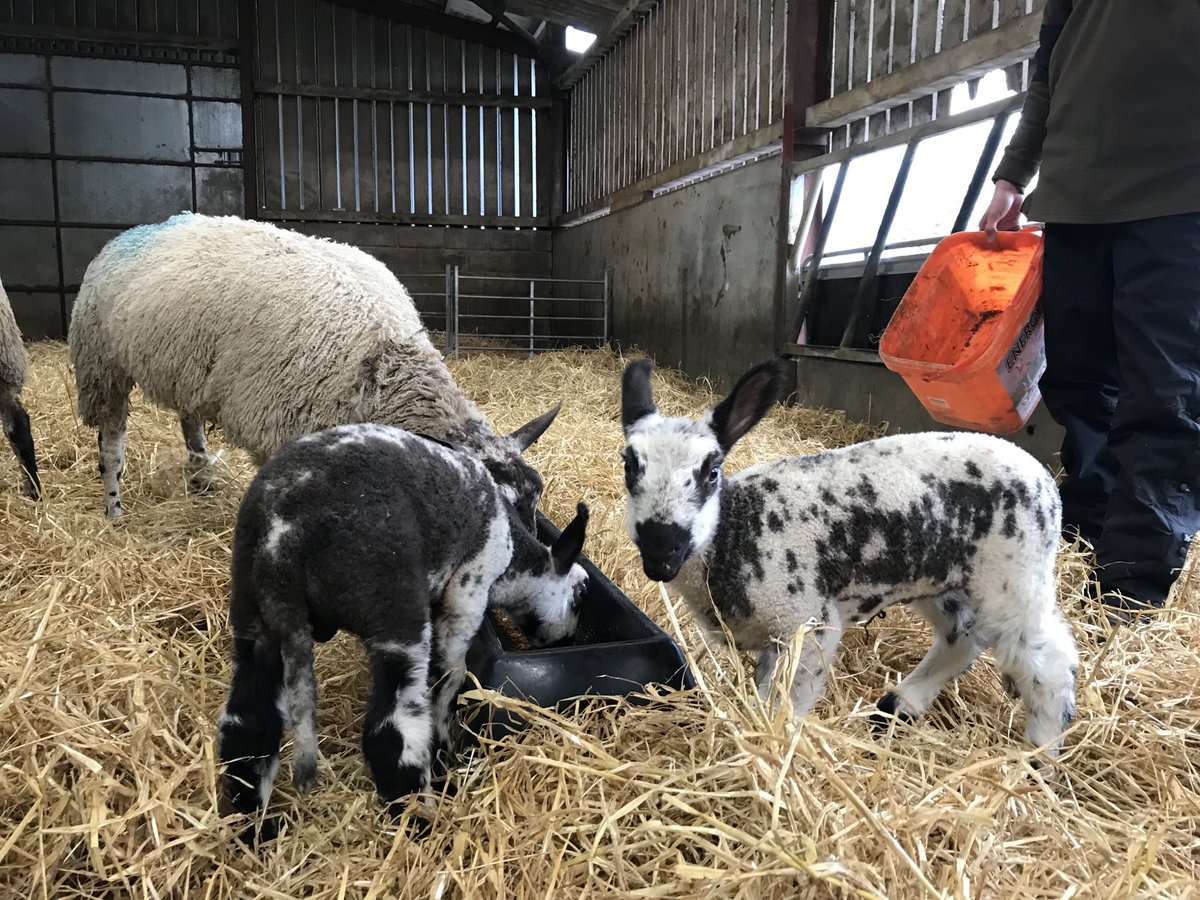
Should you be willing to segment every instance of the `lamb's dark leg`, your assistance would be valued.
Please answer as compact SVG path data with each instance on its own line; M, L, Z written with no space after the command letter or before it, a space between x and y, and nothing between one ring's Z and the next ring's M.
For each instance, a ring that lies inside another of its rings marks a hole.
M271 638L247 632L235 632L233 640L233 671L229 701L219 721L219 757L227 765L224 793L236 811L253 813L267 804L275 776L279 767L279 751L284 725L281 708L283 685L283 665L279 644Z
M908 677L893 691L887 693L878 702L879 712L872 715L872 724L878 732L887 729L889 715L908 720L921 716L949 681L969 669L982 650L973 633L975 618L964 595L959 592L951 592L941 597L914 601L911 607L931 623L933 631L933 641L926 655Z
M432 660L430 670L430 685L433 693L434 761L440 765L451 761L453 744L452 726L454 701L460 690L466 673L466 653L481 625L487 607L488 591L493 573L474 561L452 575L433 621L434 636Z
M396 813L398 800L411 793L428 790L430 782L430 763L433 728L432 710L428 690L428 677L432 640L432 626L426 620L417 639L411 641L376 638L366 644L372 671L372 689L363 729L363 750L381 799Z
M39 479L29 416L18 399L14 397L7 402L0 398L0 422L21 466L22 472L22 494L33 499L38 499L42 493Z
M282 642L283 678L283 700L288 726L293 730L293 783L299 792L309 791L316 781L318 760L315 708L316 704L316 688L313 665L313 638L308 627L304 626L288 634Z

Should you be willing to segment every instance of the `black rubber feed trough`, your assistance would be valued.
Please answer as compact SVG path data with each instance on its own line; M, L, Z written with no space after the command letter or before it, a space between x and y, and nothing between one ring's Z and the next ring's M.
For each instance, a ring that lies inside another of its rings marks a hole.
M615 697L639 692L652 683L680 689L693 689L694 680L678 645L585 556L579 558L589 577L577 632L571 644L541 649L521 649L518 642L490 611L467 653L467 667L483 687L549 707L560 707L583 695ZM469 718L471 731L486 729L494 738L523 729L524 721L505 710L482 705ZM538 538L550 545L561 531L538 513ZM473 687L469 678L464 686Z

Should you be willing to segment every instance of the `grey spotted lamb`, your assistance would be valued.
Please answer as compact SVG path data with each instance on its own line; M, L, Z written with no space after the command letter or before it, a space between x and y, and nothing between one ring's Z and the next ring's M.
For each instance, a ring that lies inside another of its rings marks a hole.
M716 628L722 619L740 649L759 650L756 680L764 700L769 694L781 647L808 622L815 626L814 639L805 639L790 696L795 714L805 715L820 696L846 624L868 621L891 604L905 603L933 625L933 645L914 671L879 702L874 724L885 725L889 715L910 719L923 713L948 681L969 668L983 649L992 648L1007 688L1026 703L1026 739L1055 757L1075 710L1076 646L1056 604L1056 558L1060 529L1060 503L1055 483L1041 464L1011 443L982 434L948 433L893 436L831 451L757 464L726 480L721 465L734 444L754 426L777 400L782 384L782 364L772 361L749 370L726 399L697 421L660 415L652 398L649 361L631 362L623 375L622 409L628 525L650 579L668 582L682 594L701 622Z
M431 765L450 744L452 703L465 672L465 654L489 603L506 611L536 646L548 645L574 635L587 577L579 564L588 515L585 505L551 548L537 541L476 455L393 427L367 424L336 427L289 442L258 471L239 509L234 535L230 615L234 666L228 703L219 723L219 753L228 767L224 793L236 810L250 813L266 805L279 764L280 743L285 727L294 731L293 781L301 791L313 786L318 765L312 642L329 640L339 628L355 634L365 647L373 676L361 743L380 797L389 804L430 785Z
M0 424L16 455L21 468L21 491L25 495L36 500L40 495L41 487L39 479L29 416L19 399L25 382L28 361L21 334L2 284L0 284Z

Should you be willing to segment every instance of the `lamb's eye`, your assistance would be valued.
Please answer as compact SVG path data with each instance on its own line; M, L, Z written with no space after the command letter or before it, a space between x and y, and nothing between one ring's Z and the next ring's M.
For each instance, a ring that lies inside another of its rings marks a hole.
M625 454L623 457L625 474L630 475L635 474L638 468L637 459L634 454Z
M708 482L711 484L716 484L720 477L720 468L717 466L713 466L708 473Z

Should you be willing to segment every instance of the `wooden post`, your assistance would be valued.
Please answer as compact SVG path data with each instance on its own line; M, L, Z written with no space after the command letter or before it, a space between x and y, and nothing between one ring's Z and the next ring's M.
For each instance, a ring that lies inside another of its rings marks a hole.
M255 24L255 0L238 0L239 22L239 34L238 45L241 91L242 133L242 158L244 174L244 214L246 219L254 219L258 217L259 206L257 177L258 173L256 135L255 96L255 78L257 31Z

